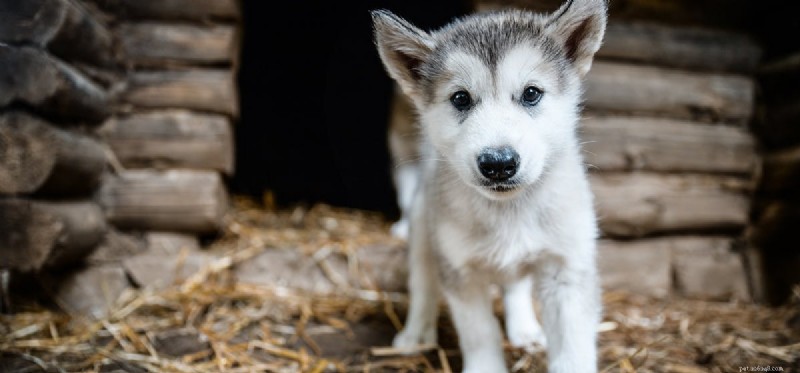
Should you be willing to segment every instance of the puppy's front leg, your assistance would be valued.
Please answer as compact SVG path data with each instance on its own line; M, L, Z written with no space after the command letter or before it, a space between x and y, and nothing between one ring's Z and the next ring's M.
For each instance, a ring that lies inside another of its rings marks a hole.
M493 313L491 296L486 286L471 281L466 283L460 283L453 287L446 287L444 292L458 336L464 363L463 373L498 373L507 372L502 349L502 337L499 324Z
M409 293L410 297L408 314L404 328L393 340L393 346L399 348L412 348L420 344L435 344L437 339L436 327L439 311L439 302L441 294L438 271L435 257L432 252L425 234L420 228L412 231L409 244Z
M596 270L590 267L582 268L570 267L570 263L558 260L554 260L544 265L537 278L537 288L543 311L542 322L547 340L548 362L548 373L597 373L596 335L601 310L599 285Z
M541 348L546 346L546 339L543 331L536 318L533 306L533 277L529 275L508 283L504 287L505 293L503 297L506 321L506 334L512 346L534 349Z

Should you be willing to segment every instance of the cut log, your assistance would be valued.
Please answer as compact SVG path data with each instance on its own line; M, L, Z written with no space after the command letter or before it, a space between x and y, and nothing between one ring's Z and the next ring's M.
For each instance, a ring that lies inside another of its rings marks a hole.
M686 297L730 301L728 300L750 301L751 298L747 282L747 277L740 253L732 251L733 243L730 237L683 237L674 239L672 250L672 264L675 282L674 286L678 294Z
M600 117L587 116L581 123L582 138L587 162L602 171L640 170L674 172L685 172L749 174L755 170L757 160L754 141L745 129L725 126L714 126L677 120L636 117Z
M749 120L753 113L754 91L754 83L751 79L741 76L704 73L695 73L669 69L604 62L596 62L589 73L586 84L586 105L588 109L618 113L646 114L667 117L715 122L719 121L743 124Z
M101 187L99 198L106 211L110 222L120 228L198 233L215 233L221 228L223 216L228 206L226 191L222 179L218 173L184 170L171 170L163 172L151 170L132 170L121 173L118 177L111 178Z
M226 70L195 70L188 71L175 71L141 72L133 74L130 83L130 88L124 99L136 106L147 108L182 108L221 113L234 116L238 113L237 106L236 90L232 71Z
M239 19L240 12L237 0L90 0L102 8L115 14L122 18L181 20L204 21L214 19Z
M739 178L704 175L669 175L635 173L631 174L592 174L590 179L595 196L600 227L606 236L636 237L654 233L677 232L730 232L742 229L747 222L749 207L749 202L746 194L748 182Z
M51 50L54 54L66 60L80 61L103 66L112 65L114 58L113 38L109 30L76 1L62 0L27 0L23 1L5 1L0 4L0 41L10 44L23 44L34 45Z
M743 300L750 300L745 271L738 254L732 251L733 238L716 236L669 236L665 237L627 241L603 240L598 241L598 264L604 289L618 290L659 297L668 296L673 290L681 295L694 298L726 300L734 299Z
M236 44L235 29L231 26L198 26L145 22L141 23L129 23L120 25L117 30L122 47L129 62L142 66L186 64L231 64L238 52Z
M42 51L27 47L18 48L0 44L0 106L7 106L14 103L22 103L34 108L51 119L64 123L79 122L85 124L98 124L110 115L109 97L105 91L70 66L49 56Z
M124 291L131 288L126 272L119 265L113 264L99 266L88 266L64 273L45 273L42 282L55 297L59 305L65 308L66 313L82 319L99 320L108 319L112 310L118 309L116 302Z
M646 239L631 241L606 240L598 240L597 262L603 289L630 292L660 298L670 296L672 286L671 269L671 253L673 240L667 239Z
M217 170L231 175L234 165L234 147L230 120L224 116L209 114L202 114L178 110L136 114L125 117L112 118L99 131L109 144L117 157L126 167L189 168Z
M0 193L9 194L27 194L35 192L41 195L65 197L85 196L91 194L99 184L106 165L106 156L103 145L88 136L75 132L59 129L29 115L17 112L12 112L0 116Z
M600 58L620 60L658 65L662 66L710 71L722 71L748 73L754 71L760 60L761 51L754 40L744 35L724 31L698 28L669 26L643 22L610 22L607 27L603 45L596 55Z
M32 193L44 184L55 165L57 152L53 144L52 131L48 125L32 117L17 113L11 113L0 116L0 193L7 194Z
M91 202L67 202L63 203L41 202L19 199L0 199L0 262L0 266L26 272L39 270L44 267L62 267L79 261L91 253L92 249L101 241L107 228L105 218L99 206Z

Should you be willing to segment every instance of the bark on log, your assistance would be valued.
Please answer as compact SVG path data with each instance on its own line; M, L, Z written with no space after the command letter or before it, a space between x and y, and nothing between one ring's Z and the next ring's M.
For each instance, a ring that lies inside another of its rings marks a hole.
M106 156L103 145L88 136L79 133L59 129L29 115L17 112L13 112L0 116L0 194L27 194L35 192L42 195L65 197L85 196L91 194L99 184L106 162Z
M227 194L219 173L183 170L172 170L164 172L149 170L131 170L122 173L117 177L109 179L100 189L99 198L106 211L110 222L120 228L198 233L213 233L220 229L223 216L228 206Z
M596 62L587 76L586 89L586 106L590 109L619 113L647 114L682 119L690 119L714 122L718 121L744 124L750 119L753 110L754 86L753 80L742 76L731 75L694 73L669 69L604 62Z
M598 58L615 59L671 67L693 69L708 71L724 71L746 73L754 71L760 60L761 51L755 41L744 35L728 32L708 29L668 26L643 22L610 22L607 27L603 45L597 54Z
M747 182L737 178L703 175L669 175L635 173L631 174L593 174L590 178L595 197L600 227L605 235L620 237L635 237L655 233L678 232L728 232L742 229L747 222L749 207L749 201L746 194Z
M677 120L636 117L597 117L587 116L581 123L582 140L587 162L601 171L640 170L674 172L686 172L748 174L755 170L757 159L754 141L747 131L741 128L722 126L714 126Z
M135 73L131 78L131 85L126 95L126 100L136 106L148 108L182 108L221 113L236 116L238 112L235 83L233 73L227 70L195 70L188 71L175 71L143 72Z
M230 120L224 116L208 114L202 114L179 110L136 114L126 117L111 118L99 131L109 144L119 160L127 167L185 168L208 169L221 171L227 174L232 174L234 165L234 147Z
M237 0L90 0L102 8L115 14L122 18L151 19L180 20L205 21L215 19L237 19L241 16Z
M232 26L202 26L167 24L150 22L121 24L117 29L122 47L128 60L136 65L144 66L186 64L231 64L238 52L236 43L235 30Z
M80 122L84 124L98 124L110 115L109 97L105 91L71 67L39 50L27 47L19 48L0 44L0 106L7 106L14 103L23 103L60 122Z
M30 44L49 49L56 55L64 59L85 62L102 66L108 66L114 63L114 53L113 38L109 30L78 2L66 0L26 0L22 1L5 1L0 4L0 41L10 44Z
M27 272L40 270L44 267L60 267L74 263L84 258L102 239L107 229L106 220L99 206L91 202L42 202L19 199L0 199L0 263L1 267Z

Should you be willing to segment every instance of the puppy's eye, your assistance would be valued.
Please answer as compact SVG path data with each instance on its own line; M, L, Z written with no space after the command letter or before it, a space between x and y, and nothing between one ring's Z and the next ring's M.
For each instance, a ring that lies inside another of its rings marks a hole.
M473 102L471 96L465 91L459 91L450 96L450 100L453 105L457 110L464 111L470 108Z
M527 106L533 106L537 104L541 99L544 93L540 89L530 86L525 88L522 94L521 99L522 103Z

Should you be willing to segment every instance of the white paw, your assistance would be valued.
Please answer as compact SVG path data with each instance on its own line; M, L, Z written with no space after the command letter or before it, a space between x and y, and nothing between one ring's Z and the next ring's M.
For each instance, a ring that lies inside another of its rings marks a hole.
M392 236L400 239L407 240L409 233L409 222L405 219L401 219L393 224L391 228L391 232Z
M465 366L461 373L504 373L509 371L506 367L504 359L501 355L492 357L487 356L481 357L474 357L470 359L465 359Z
M508 330L508 338L511 345L517 348L524 348L529 351L536 351L545 349L547 345L545 334L539 325L529 325L524 328L515 328Z
M407 328L396 335L392 344L394 348L407 350L409 354L417 352L419 347L423 345L431 345L437 343L437 333L434 327L420 331L412 331Z

